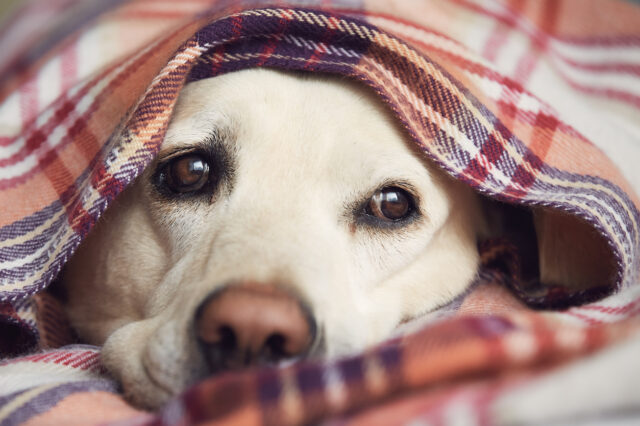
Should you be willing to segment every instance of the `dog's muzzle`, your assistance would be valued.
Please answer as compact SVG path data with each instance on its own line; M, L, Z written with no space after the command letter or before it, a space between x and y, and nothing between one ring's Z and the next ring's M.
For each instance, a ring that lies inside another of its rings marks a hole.
M227 286L206 298L196 311L195 330L201 348L212 373L232 369L237 369L253 365L273 365L302 358L309 352L316 335L316 323L302 302L295 296L277 286L257 283L241 283Z

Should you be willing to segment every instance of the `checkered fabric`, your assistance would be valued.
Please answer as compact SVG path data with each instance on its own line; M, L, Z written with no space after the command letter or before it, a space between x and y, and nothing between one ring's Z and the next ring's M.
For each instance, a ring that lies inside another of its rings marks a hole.
M614 0L405 1L365 0L233 1L217 0L35 0L28 3L0 30L0 251L0 352L13 356L0 363L0 424L117 421L132 425L226 421L232 424L296 424L314 422L402 424L492 423L547 420L524 404L506 403L513 392L542 401L550 392L535 393L548 379L556 390L572 393L562 375L577 369L577 376L624 389L640 377L627 355L638 348L639 332L640 214L634 188L640 188L640 176L634 159L640 158L640 10L635 4ZM73 340L56 300L44 291L113 199L144 169L158 150L179 91L185 83L241 69L257 66L344 75L371 87L388 106L419 148L441 168L486 196L507 204L565 213L587 224L605 241L614 265L610 282L573 294L543 282L531 292L522 284L521 263L512 241L486 241L479 244L484 264L472 289L448 307L457 313L348 359L250 371L211 378L187 391L157 413L143 413L126 404L100 366L97 348L62 345ZM603 416L620 410L640 416L640 400L630 397L600 398L583 392L579 409L557 399L542 410L558 420ZM540 313L527 308L521 302L537 308L562 307L564 311ZM598 375L602 364L627 373Z

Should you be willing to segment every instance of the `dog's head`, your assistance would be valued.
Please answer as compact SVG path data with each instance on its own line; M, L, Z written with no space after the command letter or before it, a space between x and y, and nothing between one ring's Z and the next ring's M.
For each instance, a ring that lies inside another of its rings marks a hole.
M375 96L357 84L336 78L303 76L264 70L248 70L190 83L182 92L160 153L146 171L115 201L65 269L63 279L68 291L67 307L74 326L89 343L104 344L103 359L109 369L123 383L126 393L140 405L155 406L196 380L214 372L256 364L277 364L309 356L332 356L355 351L386 338L399 323L445 303L466 289L477 268L476 234L483 225L476 198L468 188L441 174L412 148L402 130Z

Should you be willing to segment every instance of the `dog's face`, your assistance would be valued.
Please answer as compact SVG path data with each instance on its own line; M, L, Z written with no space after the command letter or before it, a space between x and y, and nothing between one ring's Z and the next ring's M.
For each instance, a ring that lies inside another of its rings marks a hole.
M468 188L441 175L413 149L404 134L375 96L355 83L326 77L305 77L261 69L242 71L189 84L182 92L160 153L146 171L115 201L66 268L63 279L68 291L67 305L71 321L84 339L103 346L103 360L136 404L155 407L191 383L211 373L253 364L282 363L308 356L334 356L358 350L384 339L398 324L447 302L466 289L477 269L476 233L483 225L477 199Z

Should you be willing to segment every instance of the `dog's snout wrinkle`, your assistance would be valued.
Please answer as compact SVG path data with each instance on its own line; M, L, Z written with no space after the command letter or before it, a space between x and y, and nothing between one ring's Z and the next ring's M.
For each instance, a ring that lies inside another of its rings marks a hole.
M212 370L236 369L255 364L274 364L304 356L310 348L315 336L315 323L297 298L276 286L262 284L246 283L231 286L208 297L199 308L196 315L196 332L205 356Z

